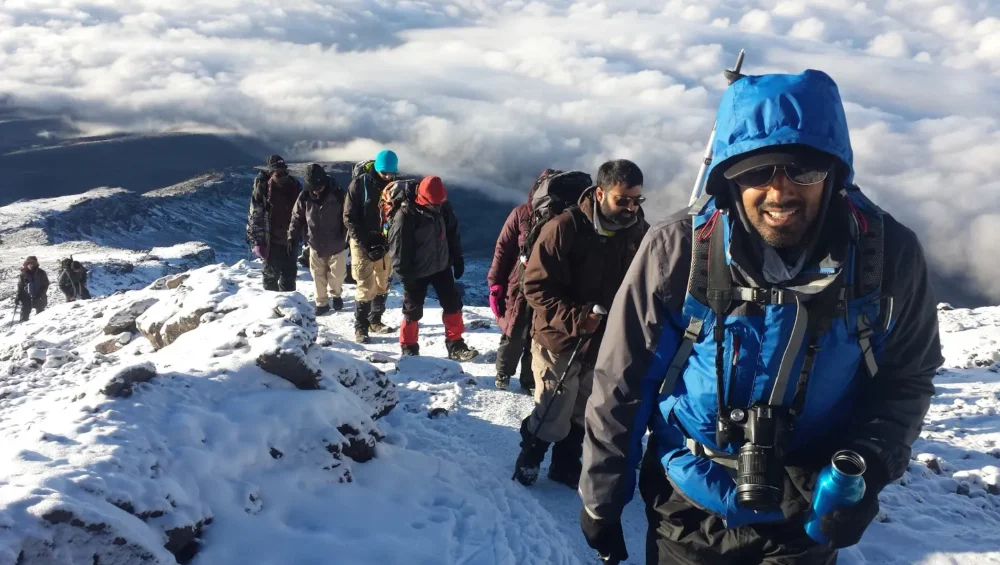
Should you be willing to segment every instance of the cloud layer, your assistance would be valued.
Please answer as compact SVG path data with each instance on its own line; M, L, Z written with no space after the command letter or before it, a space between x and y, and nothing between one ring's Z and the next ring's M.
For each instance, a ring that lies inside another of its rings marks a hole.
M633 158L645 171L652 217L662 217L686 201L724 83L721 73L741 47L747 48L746 73L797 72L807 67L823 69L836 79L848 106L860 185L918 232L941 273L969 279L1000 302L1000 158L1000 4L978 0L814 0L638 0L524 2L520 0L338 0L334 5L316 0L210 0L188 4L172 0L6 0L0 7L0 94L12 105L70 114L82 123L141 131L202 128L257 134L304 158L362 158L387 145L397 149L405 166L480 185L508 201L522 198L532 177L547 166L592 170L609 157Z

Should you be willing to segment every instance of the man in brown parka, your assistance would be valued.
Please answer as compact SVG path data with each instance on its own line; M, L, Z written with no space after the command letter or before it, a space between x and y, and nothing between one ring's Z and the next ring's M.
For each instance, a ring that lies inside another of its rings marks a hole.
M580 478L585 408L591 390L595 363L604 330L603 319L591 312L595 304L609 309L648 228L641 209L643 176L640 169L629 160L606 161L598 170L597 185L585 191L576 205L544 224L527 262L523 282L525 298L534 311L531 353L535 384L535 409L521 424L521 451L517 459L515 476L524 486L533 484L550 443L555 443L548 478L576 489ZM573 363L569 366L571 352L580 339L584 340ZM567 375L560 393L556 394L557 383L565 371Z

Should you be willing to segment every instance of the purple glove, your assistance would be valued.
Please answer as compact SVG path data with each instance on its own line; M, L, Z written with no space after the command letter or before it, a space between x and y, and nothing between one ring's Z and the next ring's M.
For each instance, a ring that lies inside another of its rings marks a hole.
M260 244L256 244L253 248L253 253L262 260L266 260L268 257L268 250L267 246Z
M503 291L504 291L503 287L499 285L494 285L490 288L489 299L490 307L493 313L496 318L502 318L505 312L505 303L504 305L505 297Z

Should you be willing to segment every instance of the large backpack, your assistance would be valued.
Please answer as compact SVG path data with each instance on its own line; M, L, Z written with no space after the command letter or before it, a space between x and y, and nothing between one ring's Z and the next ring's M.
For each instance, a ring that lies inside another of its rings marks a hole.
M366 173L370 173L374 172L374 160L365 160L357 163L353 166L351 177L352 181Z
M254 181L247 218L246 241L250 247L262 242L266 245L269 240L269 233L270 229L269 218L268 194L270 173L260 170Z
M412 179L402 179L390 183L384 188L380 198L379 204L380 224L382 227L383 236L387 238L391 225L396 213L404 202L414 202L419 181Z
M564 211L576 205L584 192L592 186L592 179L589 174L579 171L563 171L547 169L538 179L531 191L529 229L524 245L520 248L519 275L519 287L523 282L524 270L531 252L544 224Z

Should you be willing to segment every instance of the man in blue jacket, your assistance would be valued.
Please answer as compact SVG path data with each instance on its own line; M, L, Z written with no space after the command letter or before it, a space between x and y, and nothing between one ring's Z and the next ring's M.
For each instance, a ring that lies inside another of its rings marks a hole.
M923 252L915 234L866 199L853 183L853 156L843 107L836 84L824 73L810 70L798 75L744 76L723 95L705 196L695 206L649 231L608 316L607 334L598 356L593 392L586 410L581 525L590 545L610 563L627 558L619 516L635 490L636 467L648 521L646 564L704 563L835 564L837 549L856 544L879 511L878 492L904 473L934 390L932 379L942 360L935 308ZM831 542L820 546L802 528L817 475L834 453L847 448L864 457L867 492L861 502L824 517L821 529Z

